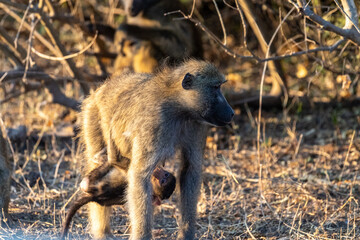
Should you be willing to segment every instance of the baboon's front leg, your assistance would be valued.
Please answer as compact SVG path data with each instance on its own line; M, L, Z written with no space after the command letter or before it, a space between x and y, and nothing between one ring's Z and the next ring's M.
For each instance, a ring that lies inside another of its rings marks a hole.
M194 239L195 235L195 227L197 211L198 196L200 191L201 183L202 159L202 155L196 151L183 151L183 159L182 166L180 174L180 212L181 210L180 228L178 236L178 239Z

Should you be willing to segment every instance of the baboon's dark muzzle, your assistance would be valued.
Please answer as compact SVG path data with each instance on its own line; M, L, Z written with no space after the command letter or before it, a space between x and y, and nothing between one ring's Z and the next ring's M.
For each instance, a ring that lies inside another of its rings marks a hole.
M203 116L204 119L211 124L218 126L224 126L230 123L234 115L234 112L230 105L226 102L226 104L219 104L215 106L210 111L209 110L205 116Z
M218 107L218 109L216 109L216 116L217 124L215 125L222 126L229 124L231 122L234 115L234 111L233 110L229 104L226 105L228 106L223 107L225 106Z

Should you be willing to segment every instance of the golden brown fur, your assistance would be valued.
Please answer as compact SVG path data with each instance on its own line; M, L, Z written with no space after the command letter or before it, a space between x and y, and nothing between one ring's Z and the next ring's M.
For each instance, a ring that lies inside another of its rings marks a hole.
M128 70L140 73L151 73L158 67L159 61L161 57L148 41L144 41L124 39L124 36L118 32L115 35L115 42L117 42L118 53L118 55L114 63L114 69L115 73L122 73L118 71ZM122 40L121 45L116 40L121 39Z

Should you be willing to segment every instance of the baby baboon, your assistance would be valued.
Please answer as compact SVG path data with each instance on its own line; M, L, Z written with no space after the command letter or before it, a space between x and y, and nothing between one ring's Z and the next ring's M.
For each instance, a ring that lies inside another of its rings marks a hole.
M64 239L68 231L70 224L72 218L77 211L79 209L84 205L90 202L95 202L103 206L121 205L125 204L126 200L125 194L127 186L127 177L123 173L123 172L113 165L106 163L94 169L84 178L80 184L80 188L82 192L75 202L70 207L66 216L62 231L62 239ZM161 168L157 168L152 175L151 181L153 189L152 201L154 205L160 205L162 200L169 198L175 189L176 181L175 177L170 173Z
M126 22L121 24L115 34L114 43L118 50L118 55L114 64L114 71L129 68L137 72L151 73L158 67L160 62L166 58L168 62L178 62L190 57L202 58L202 50L201 39L197 31L192 23L188 21L173 21L173 15L166 16L163 14L178 10L184 10L182 4L177 0L123 0L127 14Z
M115 164L124 157L131 161L127 171L128 183L127 199L132 229L132 239L152 239L152 197L153 191L150 179L153 172L158 166L168 160L172 159L177 151L181 152L180 187L180 197L179 202L181 215L179 239L193 239L195 232L196 209L199 193L203 153L206 135L207 125L223 126L229 123L232 119L234 112L220 91L220 87L225 81L224 76L212 65L203 61L190 60L174 68L164 68L155 75L128 73L121 76L111 78L87 98L83 101L81 117L81 136L85 146L85 153L88 160L86 164L90 171L100 165L90 159L97 153L107 146L108 162ZM89 214L92 232L95 238L105 238L110 232L109 222L110 208L94 204L89 207Z
M10 200L10 184L12 168L12 162L11 157L9 151L8 145L2 132L1 127L0 128L0 224L3 217L7 218L8 216L8 208Z

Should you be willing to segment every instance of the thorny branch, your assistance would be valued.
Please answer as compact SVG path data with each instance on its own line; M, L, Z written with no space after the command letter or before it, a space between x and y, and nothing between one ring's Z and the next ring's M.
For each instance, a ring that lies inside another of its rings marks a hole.
M248 49L251 54L250 56L238 54L221 41L216 35L212 32L200 21L194 18L192 12L188 15L180 10L167 13L164 15L175 14L177 13L182 15L182 19L186 19L191 21L203 31L223 49L225 53L235 58L240 58L244 60L253 60L259 63L270 61L283 59L307 54L312 53L328 51L331 52L338 49L341 44L345 42L341 39L334 44L330 46L322 46L320 47L279 56L274 56L262 58L256 55ZM358 28L358 23L353 19L357 19L356 9L355 5L352 0L347 1L343 0L343 5L346 1L347 4L343 11L350 17L346 20L351 22L355 29L347 29L349 24L346 24L344 28L340 28L325 20L313 12L308 5L304 5L300 6L291 0L287 0L295 6L298 11L307 16L312 20L322 26L323 30L328 30L333 32L344 38L352 40L355 43L360 46L360 32L357 32ZM243 24L245 38L246 40L246 24L243 17L241 7L237 5L236 8L231 6L225 0L224 3L234 9L238 8ZM222 32L225 32L224 28Z
M300 0L298 4L290 0L288 1L295 6L298 11L306 16L314 22L320 25L322 29L330 31L335 33L343 37L351 40L359 46L360 46L360 32L356 30L359 28L357 22L353 20L357 14L353 12L357 10L352 0L342 1L347 3L347 8L342 9L346 15L346 23L344 28L340 28L329 22L325 20L321 17L317 15L311 10L309 4L304 4ZM356 29L348 27L352 24ZM347 23L350 21L352 23ZM349 3L352 2L352 4Z

